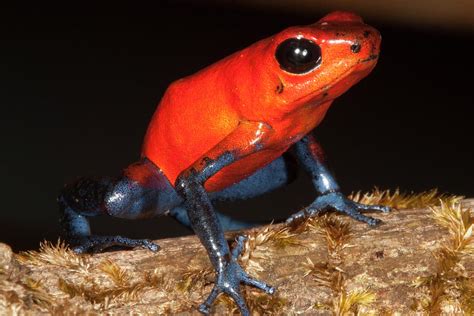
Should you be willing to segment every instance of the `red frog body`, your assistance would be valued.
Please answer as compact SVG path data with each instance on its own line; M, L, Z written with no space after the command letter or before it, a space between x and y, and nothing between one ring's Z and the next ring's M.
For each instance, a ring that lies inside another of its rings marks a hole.
M234 131L243 122L258 122L265 126L256 125L238 141L247 142L255 137L251 133L270 133L264 144L264 148L224 168L206 182L205 187L208 191L217 191L243 179L272 161L316 127L324 117L333 100L367 75L376 64L380 42L380 35L375 29L362 23L361 19L353 14L336 12L309 26L291 27L274 36L262 40L190 76L174 82L167 90L150 122L143 148L143 155L160 167L172 184L180 173L202 157L210 150ZM321 47L321 62L318 67L304 74L293 74L282 69L275 57L277 46L285 39L299 37L308 39ZM359 50L356 54L350 50Z
M335 210L374 226L380 221L362 214L366 210L389 212L389 207L356 203L346 198L324 163L321 149L311 132L323 119L332 101L370 73L377 62L381 38L377 30L365 24L357 15L346 12L333 12L312 25L291 27L271 37L262 40L192 75L172 83L165 93L152 118L146 134L140 160L130 165L118 177L91 177L81 178L64 187L58 199L62 224L66 233L66 238L76 252L98 252L112 246L136 247L141 246L157 252L159 245L147 239L132 239L120 236L102 236L92 235L87 217L103 214L121 218L134 219L159 215L170 215L183 224L193 229L205 248L216 273L215 285L208 297L198 310L208 314L214 301L221 292L230 295L243 315L250 314L240 290L241 283L256 287L270 294L276 291L273 287L248 275L239 264L238 259L245 240L244 236L237 237L235 248L231 251L224 235L225 230L246 228L252 224L234 220L214 209L213 202L228 199L243 199L253 197L283 186L292 181L293 169L287 159L287 152L291 152L310 177L318 195L309 206L289 217L287 223L328 210Z

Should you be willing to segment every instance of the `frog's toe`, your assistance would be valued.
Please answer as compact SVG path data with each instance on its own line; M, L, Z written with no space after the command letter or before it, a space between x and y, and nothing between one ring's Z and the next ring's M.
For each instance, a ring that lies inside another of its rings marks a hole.
M210 313L210 309L213 303L219 294L220 293L217 287L214 287L208 297L199 307L199 311L204 314L208 315Z
M155 243L150 240L146 239L140 239L136 241L138 241L141 247L145 248L153 252L155 252L159 251L160 247L159 245Z
M293 214L289 217L287 219L285 222L287 225L290 225L294 223L298 223L306 218L311 216L315 214L314 213L306 208Z
M385 213L389 213L392 209L391 207L383 205L370 205L357 203L357 207L359 210L366 211L376 211Z
M245 273L243 276L242 281L244 283L248 285L252 286L261 290L267 293L268 294L274 294L275 292L275 287L269 285L262 281L256 279L252 277Z
M156 252L160 249L159 245L147 239L133 239L120 236L87 236L87 237L72 239L70 242L72 246L72 250L77 253L99 253L103 251L108 248L116 246L121 247L131 248L140 247L148 249L151 251Z
M241 276L241 282L259 289L269 294L273 294L275 292L275 288L269 285L262 281L256 279L247 274L242 268L240 272ZM245 241L248 240L246 236L241 235L236 238L236 244L232 251L232 258L237 261L243 249Z
M364 222L371 226L375 226L383 222L379 219L374 218L369 216L367 216L359 212L359 210L350 208L351 209L347 209L339 210L339 211L344 213L357 220L361 222Z

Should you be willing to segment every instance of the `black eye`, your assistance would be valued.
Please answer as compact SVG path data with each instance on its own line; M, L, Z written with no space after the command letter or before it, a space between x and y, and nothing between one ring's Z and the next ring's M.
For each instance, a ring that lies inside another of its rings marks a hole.
M310 40L302 38L291 38L280 43L275 52L275 56L280 65L281 69L294 74L302 74L310 71L317 67L321 62L321 50L319 46Z

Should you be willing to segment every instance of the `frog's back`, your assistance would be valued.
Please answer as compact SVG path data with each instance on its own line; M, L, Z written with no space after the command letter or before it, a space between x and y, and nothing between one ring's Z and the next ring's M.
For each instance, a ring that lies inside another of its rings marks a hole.
M177 81L170 85L158 106L151 120L145 137L142 154L162 169L164 173L173 184L180 172L184 170L201 157L234 130L239 121L239 117L229 104L222 81L218 76L222 75L215 69L216 64L193 75Z

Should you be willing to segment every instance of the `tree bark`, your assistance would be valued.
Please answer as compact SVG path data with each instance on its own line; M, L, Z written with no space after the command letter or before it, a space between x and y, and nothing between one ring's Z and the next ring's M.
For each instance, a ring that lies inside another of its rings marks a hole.
M277 291L272 297L246 286L242 287L253 315L272 314L324 314L390 313L413 314L417 311L426 314L472 312L474 307L474 246L468 227L472 230L472 219L469 208L474 206L474 199L459 201L465 227L461 242L454 229L441 221L444 215L436 215L432 208L421 208L394 210L388 214L373 214L384 222L373 228L340 215L323 216L289 228L281 224L262 227L240 233L249 236L241 258L242 266L252 275L276 287ZM53 245L44 244L42 250L14 255L6 244L0 244L0 314L84 314L197 314L197 306L206 298L212 287L214 276L206 252L195 236L158 240L162 249L156 253L140 249L79 256L66 249L63 244ZM215 314L227 314L236 308L228 297L220 296L213 308ZM227 234L230 240L236 237L236 232Z

